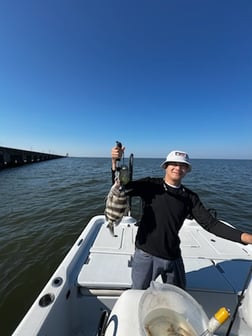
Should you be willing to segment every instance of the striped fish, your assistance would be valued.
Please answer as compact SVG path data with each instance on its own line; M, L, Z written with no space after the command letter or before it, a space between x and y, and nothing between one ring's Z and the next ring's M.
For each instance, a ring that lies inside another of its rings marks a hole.
M106 201L105 212L104 212L106 219L108 223L107 227L108 227L113 235L115 235L114 232L114 227L119 224L126 212L128 208L128 200L125 191L123 187L118 188L116 185L113 185L110 190L107 196Z

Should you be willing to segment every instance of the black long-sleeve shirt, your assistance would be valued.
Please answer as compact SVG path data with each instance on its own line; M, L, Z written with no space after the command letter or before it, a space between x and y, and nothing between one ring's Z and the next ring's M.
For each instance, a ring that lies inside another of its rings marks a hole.
M143 213L140 222L136 238L136 246L146 252L158 257L172 260L181 256L180 241L178 234L180 229L188 215L192 215L200 225L209 232L226 239L241 243L241 236L242 232L227 225L219 221L214 217L210 213L203 205L196 193L182 185L178 188L174 188L164 183L163 178L152 178L148 177L143 179L132 181L125 185L126 192L130 196L140 196L143 202Z

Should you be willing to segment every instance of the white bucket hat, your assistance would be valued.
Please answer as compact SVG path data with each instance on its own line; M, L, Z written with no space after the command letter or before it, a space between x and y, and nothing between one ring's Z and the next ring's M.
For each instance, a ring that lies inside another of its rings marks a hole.
M191 165L191 163L189 161L189 157L187 153L182 151L176 150L174 151L173 151L168 154L166 159L161 165L162 168L166 168L166 164L169 163L175 162L178 163L182 163L188 165L188 172L190 172L192 168Z

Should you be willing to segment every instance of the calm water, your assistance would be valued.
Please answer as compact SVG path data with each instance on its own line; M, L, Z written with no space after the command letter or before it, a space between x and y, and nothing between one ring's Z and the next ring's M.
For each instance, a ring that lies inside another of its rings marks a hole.
M66 158L0 171L0 188L1 192L0 215L0 327L1 335L10 335L13 331L58 265L92 216L104 213L104 199L110 187L111 180L110 173L110 159L100 158ZM184 178L184 184L191 188L199 194L206 207L216 209L219 218L227 221L238 227L252 232L252 213L251 209L252 193L252 160L192 160L194 170ZM163 159L134 159L134 178L149 176L162 176L163 172L159 165Z

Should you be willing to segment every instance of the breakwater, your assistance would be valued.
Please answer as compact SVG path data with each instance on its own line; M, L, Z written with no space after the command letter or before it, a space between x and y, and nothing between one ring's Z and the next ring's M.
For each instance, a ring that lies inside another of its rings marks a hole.
M25 164L29 164L43 161L61 158L66 157L64 156L49 153L45 153L33 151L4 147L0 147L0 169L20 166Z

